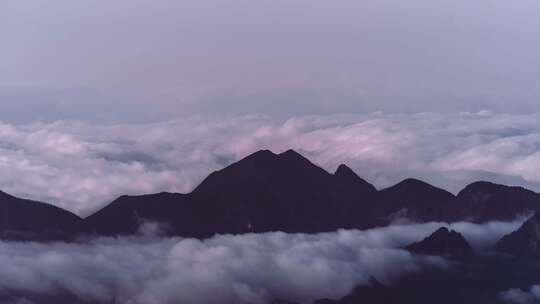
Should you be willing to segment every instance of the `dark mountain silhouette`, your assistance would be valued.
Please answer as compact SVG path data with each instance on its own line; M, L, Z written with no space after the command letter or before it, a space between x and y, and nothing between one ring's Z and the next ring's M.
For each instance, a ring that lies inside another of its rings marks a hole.
M186 216L188 210L182 211L186 204L185 194L167 193L159 193L154 194L135 196L122 196L117 199L96 213L86 218L85 222L87 226L94 233L101 235L126 235L138 233L142 225L148 222L154 222L163 223L171 227L165 227L164 234L174 235L173 226L178 226L182 225L194 227L197 225L198 218Z
M87 219L88 224L99 234L112 235L135 233L142 222L149 221L161 222L169 225L169 234L193 237L207 237L216 234L278 231L312 233L351 228L362 229L385 225L399 218L406 218L413 221L422 221L444 220L452 217L447 211L452 210L455 197L450 193L418 180L409 179L379 192L345 165L340 165L334 174L330 174L293 150L278 154L263 149L223 169L212 173L191 193L183 195L162 193L153 195L122 197Z
M377 192L377 189L371 184L367 182L361 178L351 169L345 165L341 163L338 167L334 175L339 188L340 187L343 189L349 189L357 191L364 193L369 193L373 194Z
M530 218L517 230L503 237L496 245L498 251L521 257L527 257L536 258L540 257L540 213L538 212Z
M431 304L436 303L453 304L457 303L464 304L484 304L507 303L499 298L500 292L512 288L520 288L526 291L533 282L538 282L540 274L537 270L537 262L502 259L496 259L483 257L479 259L469 259L455 263L448 269L426 269L421 272L413 273L384 284L374 280L368 285L357 286L349 295L333 301L328 299L315 301L315 304L357 304L361 303L378 304Z
M330 174L296 152L290 150L277 155L269 151L258 152L220 171L213 173L196 188L191 194L192 199L198 204L226 215L225 221L236 226L234 230L258 232L280 230L291 232L317 232L334 230L338 228L370 227L369 218L363 213L374 201L377 193L374 187L358 177L351 170L341 166L336 175Z
M84 232L84 225L83 220L74 214L49 204L17 198L0 191L0 238L10 240L26 240L43 241L66 240L71 240L80 234Z
M210 174L191 194L162 194L120 198L87 219L90 226L95 228L97 233L106 235L127 234L135 232L142 221L156 221L168 224L171 233L191 237L206 237L219 233L240 233L278 231L310 233L335 230L341 228L366 228L375 224L364 212L376 199L377 191L373 186L360 178L346 166L340 166L334 175L316 166L296 152L290 150L280 154L275 154L269 151L259 151L224 169Z
M467 186L458 194L454 205L455 209L450 213L455 217L451 220L465 220L475 222L483 222L493 220L499 220L506 221L515 219L517 215L522 215L529 211L535 211L540 210L540 194L534 192L521 187L514 187L496 184L488 182L476 182Z
M423 240L404 247L405 249L414 253L428 255L436 255L448 258L463 259L474 257L474 252L464 237L459 233L455 231L447 229L446 227L442 227Z
M218 234L236 234L274 231L312 233L354 228L363 229L386 225L401 220L422 222L467 220L478 222L493 220L510 220L527 211L540 209L540 194L518 187L511 187L484 182L472 183L456 196L448 192L416 179L407 179L391 187L378 191L345 165L340 165L334 174L327 172L293 150L278 154L263 149L221 170L211 173L193 192L186 194L162 193L134 196L122 196L83 221L71 213L46 204L21 200L4 194L0 200L2 211L2 237L16 239L61 239L87 232L99 235L124 235L137 233L145 223L154 222L160 223L164 234L203 238ZM12 202L28 202L28 204L16 204Z
M441 221L446 219L448 215L445 211L450 209L455 199L454 195L442 189L433 186L417 179L407 179L391 187L381 190L379 194L379 203L375 210L375 214L380 217L386 217L387 222L403 219L419 222L430 221Z

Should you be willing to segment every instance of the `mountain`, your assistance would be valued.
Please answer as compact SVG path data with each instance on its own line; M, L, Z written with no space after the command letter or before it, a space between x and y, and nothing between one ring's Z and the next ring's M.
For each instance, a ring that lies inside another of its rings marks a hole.
M122 196L94 214L83 220L68 212L47 204L23 200L4 194L0 195L2 239L61 239L85 233L109 236L134 234L158 223L159 232L165 235L204 238L219 234L236 234L278 231L293 233L312 233L332 231L339 229L366 229L403 221L427 222L432 221L465 221L483 222L493 220L510 220L530 210L540 210L540 194L518 187L512 187L483 182L473 183L464 188L457 196L417 179L407 179L391 187L379 191L345 165L340 165L332 175L293 150L278 154L262 149L220 170L213 172L190 193L160 193L135 196Z
M185 194L169 193L158 193L138 196L122 196L117 199L102 209L85 219L85 222L92 232L99 235L128 235L138 233L144 224L155 222L165 224L163 234L176 235L173 226L191 226L194 230L198 219L184 216L189 213L189 210L183 211L187 207ZM187 234L186 237L197 236Z
M494 220L510 220L530 209L540 208L540 195L522 188L510 187L483 182L478 182L467 186L457 197L447 191L416 179L407 179L391 187L379 191L345 165L340 165L333 175L317 166L298 153L291 150L278 154L262 149L223 169L211 173L193 192L186 194L161 193L139 196L122 196L101 210L86 219L87 225L92 228L94 233L101 235L120 235L136 233L141 225L148 222L160 222L166 234L202 238L225 233L235 234L280 231L292 233L311 233L331 231L338 229L363 229L386 225L404 220L417 222L469 220L479 222Z
M450 213L452 216L451 220L465 220L475 222L481 222L497 220L504 221L514 220L518 215L522 215L529 211L540 211L540 194L534 192L521 187L515 187L496 184L488 182L475 182L465 187L457 196L454 205L454 209Z
M414 253L426 255L436 255L448 258L464 259L473 257L474 254L472 249L464 237L459 233L455 231L447 229L446 227L442 227L423 240L409 245L403 248Z
M290 150L276 155L269 151L261 151L222 170L212 174L197 187L190 196L199 204L226 216L222 218L228 225L233 224L236 231L261 232L279 230L289 232L313 232L330 231L340 228L361 228L370 226L369 219L363 211L375 201L377 193L374 187L361 179L349 169L343 166L333 175L315 165L295 151Z
M49 204L17 198L6 193L0 191L0 239L9 240L57 241L60 240L71 240L85 232L83 220L74 214Z
M167 224L170 234L194 237L207 237L216 234L278 231L311 233L335 230L341 228L367 228L376 224L365 212L376 201L377 190L370 184L360 178L350 169L343 165L339 167L335 174L331 174L311 162L296 152L291 150L278 154L263 149L223 169L212 173L191 193L183 195L165 193L134 197L121 197L86 220L97 234L114 235L135 233L141 222L161 222Z
M371 184L361 178L351 169L345 165L341 163L338 167L334 174L337 187L343 190L349 189L350 190L354 190L349 194L354 195L354 191L362 193L371 193L373 196L378 190Z
M419 222L432 221L441 221L446 219L448 215L445 211L451 207L455 198L454 195L442 189L438 188L419 180L409 178L391 187L381 190L379 194L379 203L376 208L375 212L376 216L385 217L388 223L402 219Z
M497 242L496 247L498 251L521 257L529 257L536 258L540 257L540 213L538 212L530 218L517 230L505 236Z

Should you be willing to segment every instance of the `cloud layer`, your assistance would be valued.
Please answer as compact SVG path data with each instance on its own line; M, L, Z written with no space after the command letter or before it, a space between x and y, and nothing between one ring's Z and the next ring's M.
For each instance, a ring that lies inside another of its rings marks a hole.
M122 238L101 238L85 243L67 244L63 243L49 244L0 242L0 262L3 266L0 276L0 291L15 290L25 293L49 293L60 290L67 291L84 299L110 302L113 297L120 303L266 303L277 298L305 302L320 298L339 298L349 293L354 286L369 284L371 276L387 284L405 274L422 270L426 267L450 267L443 258L414 256L398 248L425 237L441 226L440 222L380 228L365 231L349 230L311 235L278 233L250 234L237 236L223 235L202 241L193 239L140 237ZM522 220L509 223L490 223L485 225L457 223L450 226L464 234L476 248L480 248L516 228Z
M499 297L504 303L513 304L532 304L540 302L540 285L533 285L528 291L524 291L520 289L510 289L501 293Z
M278 153L292 147L331 172L341 163L349 164L360 175L380 188L394 183L405 177L418 177L455 192L468 183L480 179L540 189L540 128L537 123L539 115L516 115L482 112L474 114L429 114L389 115L377 113L368 115L305 116L281 120L258 115L246 116L181 118L164 122L137 124L95 124L84 122L64 121L25 125L0 124L0 189L16 195L50 202L83 215L91 213L121 194L138 194L162 191L188 192L210 173L260 149L271 149Z

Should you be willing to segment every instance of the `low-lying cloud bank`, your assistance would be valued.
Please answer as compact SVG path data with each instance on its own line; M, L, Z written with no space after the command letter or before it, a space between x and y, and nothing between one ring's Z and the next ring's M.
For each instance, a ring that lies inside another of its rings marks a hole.
M452 267L443 258L416 256L398 248L430 235L442 223L429 223L393 226L362 231L349 230L311 235L276 233L218 236L203 241L192 239L150 237L146 236L119 238L99 238L86 243L59 243L51 244L0 242L0 296L3 291L14 290L24 293L50 293L57 290L68 291L84 299L111 302L113 298L119 303L267 303L275 298L307 303L318 298L339 298L349 293L354 286L369 284L371 277L388 284L403 275L430 267ZM518 227L523 218L510 223L497 222L485 224L454 223L449 226L464 234L475 248L485 248L502 236Z
M510 289L501 293L499 297L504 303L513 304L532 304L540 302L540 285L533 285L529 290L525 291L518 289Z
M234 117L193 117L149 124L100 125L82 122L60 121L55 123L22 125L0 124L0 190L16 195L50 202L82 215L87 215L122 194L138 194L164 191L188 192L213 170L219 169L259 149L270 149L278 153L290 148L296 149L327 170L332 171L341 163L346 163L360 175L380 188L394 183L406 177L417 177L454 192L470 182L482 179L509 184L523 185L540 191L540 116L536 114L526 115L499 114L481 112L457 114L418 114L390 115L378 113L366 115L338 115L299 117L282 120L257 115Z

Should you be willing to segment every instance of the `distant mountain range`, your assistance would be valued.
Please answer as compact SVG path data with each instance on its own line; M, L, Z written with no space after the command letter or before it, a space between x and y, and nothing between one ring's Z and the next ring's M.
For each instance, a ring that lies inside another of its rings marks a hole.
M334 174L327 172L293 150L278 154L263 149L221 170L212 173L189 194L163 193L134 196L122 196L94 214L84 219L69 212L45 203L20 199L0 192L0 235L1 239L46 241L53 240L69 240L85 235L114 236L136 234L144 223L155 222L160 223L165 235L201 238L211 237L216 234L236 234L278 231L293 233L312 233L332 231L339 229L366 229L402 221L426 222L431 221L459 221L482 222L497 220L512 220L526 212L540 210L540 194L518 187L513 187L484 182L476 182L465 187L457 196L419 180L407 179L391 187L379 191L345 165L340 165Z

